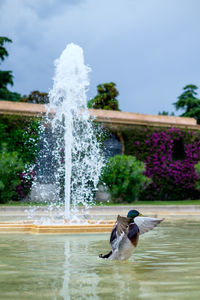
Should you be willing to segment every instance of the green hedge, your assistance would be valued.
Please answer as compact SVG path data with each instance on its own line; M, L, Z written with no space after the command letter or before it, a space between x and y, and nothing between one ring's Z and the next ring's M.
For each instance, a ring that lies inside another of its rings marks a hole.
M34 173L32 170L29 175L26 171L35 162L37 154L38 148L38 142L40 121L38 119L31 117L27 117L8 115L0 115L0 166L1 170L0 193L0 204L10 200L19 200L25 196L29 192Z
M0 118L0 152L2 149L2 145L5 144L7 145L7 151L10 152L17 151L24 164L29 164L34 162L36 157L38 136L40 122L37 118L20 116L6 115L2 115Z
M139 193L150 183L150 179L143 175L144 171L145 171L145 167L143 163L132 156L122 155L117 155L110 158L103 170L101 181L105 183L108 189L111 194L112 200L114 202L132 202L138 199Z
M198 178L196 183L196 187L199 191L200 189L200 161L199 163L195 165L195 170L198 175Z
M7 151L5 144L0 154L0 203L5 203L10 200L14 200L18 199L18 194L16 188L21 184L20 175L24 169L24 165L22 161L19 157L17 152L7 152Z

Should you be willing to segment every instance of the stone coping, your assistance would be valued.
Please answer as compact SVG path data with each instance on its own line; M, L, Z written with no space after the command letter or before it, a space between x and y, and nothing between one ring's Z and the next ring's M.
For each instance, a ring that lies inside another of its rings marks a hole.
M32 221L13 221L7 222L9 221L0 222L0 234L11 234L15 233L36 234L89 234L110 233L112 229L115 222L114 220L104 220L99 222L94 220L88 220L88 222L80 224L76 223L70 223L72 224L67 223L57 224L53 223L49 225L50 224L40 224L38 221L38 224ZM148 212L148 216L150 217L163 218L165 222L168 222L180 220L184 220L188 222L196 221L200 221L200 210L195 211L160 211Z
M133 206L101 207L94 207L90 209L90 219L81 224L74 223L70 224L66 223L58 224L57 223L47 224L40 223L40 218L48 215L46 208L42 207L35 217L35 222L28 220L26 222L27 215L24 211L24 207L16 207L17 211L14 207L7 207L5 206L3 210L0 206L0 233L20 233L43 234L60 234L105 233L110 233L114 224L118 214L125 216L130 209L133 209ZM166 223L167 222L183 220L190 222L195 221L200 221L200 205L160 206L143 205L138 206L134 205L134 209L138 210L146 216L160 218L164 218ZM82 213L80 208L81 215Z
M33 224L24 222L1 222L0 225L0 233L20 233L41 234L72 234L93 233L110 233L113 227L114 223L113 221L108 221L106 222L99 222L101 223L97 224L94 222L88 222L88 224L59 224L45 225Z
M164 126L171 127L171 126L178 127L188 127L194 128L198 127L196 120L193 118L178 117L174 116L153 115L127 112L116 111L104 110L93 110L89 109L91 116L95 116L98 122L109 123L117 124L138 125L160 126Z
M196 122L195 118L178 117L174 116L152 115L136 113L116 111L106 110L101 110L89 109L90 116L96 118L97 122L107 123L113 125L137 125L165 127L172 127L188 128L196 130L200 130L200 126ZM41 104L26 103L20 102L2 101L0 99L0 114L9 114L29 116L33 116L40 117L46 113L47 109L45 105ZM51 110L50 113L54 114L54 111Z
M156 213L158 211L171 213L184 212L184 213L197 212L200 214L200 205L148 205L146 204L142 205L138 205L133 203L132 205L127 205L105 206L104 205L98 206L93 206L89 208L89 213L92 215L105 215L116 214L120 213L125 214L130 210L134 208L138 210L142 213L143 212L147 213L150 212L154 212ZM48 214L48 206L39 206L41 205L35 206L13 206L1 205L0 208L0 217L1 215L10 214L19 214L17 213L23 214L23 213L36 207L38 212L42 214ZM84 208L80 207L78 209L79 213L85 214L84 213ZM64 211L64 206L63 209Z

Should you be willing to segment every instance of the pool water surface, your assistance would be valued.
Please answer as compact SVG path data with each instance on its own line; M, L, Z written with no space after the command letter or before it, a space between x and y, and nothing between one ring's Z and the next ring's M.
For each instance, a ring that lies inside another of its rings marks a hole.
M105 299L146 299L150 300L171 299L200 299L200 224L196 222L179 221L175 222L168 222L164 221L160 226L140 237L139 243L136 251L128 261L109 261L98 258L98 254L109 252L109 234L55 235L2 234L0 234L0 299L24 300L41 299Z

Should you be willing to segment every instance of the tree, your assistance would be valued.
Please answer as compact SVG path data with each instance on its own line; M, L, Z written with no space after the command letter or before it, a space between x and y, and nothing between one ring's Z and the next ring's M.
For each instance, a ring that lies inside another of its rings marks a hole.
M13 78L12 71L4 71L0 70L0 100L6 100L15 101L19 101L20 97L21 97L20 94L13 92L9 91L7 87L7 85L13 85ZM7 56L8 58L8 53L5 47L4 48L4 43L8 42L11 43L12 41L12 40L6 37L0 37L0 61L3 61L4 61ZM1 62L0 63L1 65Z
M23 99L20 99L20 101L25 102L41 104L45 104L49 103L49 98L48 93L42 92L40 92L36 90L37 91L32 91L27 97L26 95L21 98Z
M89 108L99 109L110 110L118 110L119 112L118 101L116 98L119 94L118 90L116 88L116 84L112 82L109 83L99 84L97 87L97 91L98 93L93 99L89 100L88 105Z
M170 116L174 116L174 112L171 112L171 115L170 113L166 111L161 111L163 112L159 112L158 115Z
M200 99L197 98L197 91L198 87L195 85L189 84L191 85L187 85L183 88L184 92L178 97L178 101L172 104L175 106L176 110L182 109L185 110L181 116L188 117L192 117L196 119L198 124L200 124Z

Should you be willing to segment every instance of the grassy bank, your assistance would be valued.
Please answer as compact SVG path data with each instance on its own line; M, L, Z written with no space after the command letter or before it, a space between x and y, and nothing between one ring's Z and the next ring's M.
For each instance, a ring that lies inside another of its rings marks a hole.
M126 206L135 205L155 205L153 206L160 205L194 205L200 205L200 200L182 200L166 201L157 200L153 201L135 201L131 203L114 203L110 202L102 203L104 204L99 203L96 205L113 206L118 206L123 205L121 206L128 205Z
M130 203L118 203L108 202L96 203L96 206L118 206L122 205L120 206L128 205L126 206L135 205L155 205L153 206L160 205L183 205L200 205L200 200L183 200L167 201L163 201L159 200L161 201L137 201ZM23 202L9 201L9 202L4 204L0 204L0 207L7 206L18 206L16 207L23 206L47 206L51 203L37 202Z

